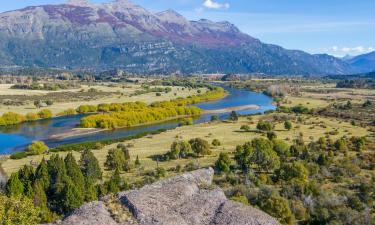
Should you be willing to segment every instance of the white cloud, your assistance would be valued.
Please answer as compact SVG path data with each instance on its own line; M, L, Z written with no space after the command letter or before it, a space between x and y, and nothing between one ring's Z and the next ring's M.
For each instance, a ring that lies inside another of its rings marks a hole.
M230 7L229 3L219 3L214 0L205 0L203 4L204 7L211 9L228 9Z
M371 46L369 47L360 46L352 47L344 47L332 46L332 47L320 49L324 52L337 56L354 55L352 56L357 55L364 54L375 51L375 48Z

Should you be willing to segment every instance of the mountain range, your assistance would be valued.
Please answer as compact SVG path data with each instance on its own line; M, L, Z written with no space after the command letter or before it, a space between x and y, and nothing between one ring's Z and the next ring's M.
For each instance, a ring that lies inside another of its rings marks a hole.
M375 52L371 52L366 54L360 55L352 58L348 58L347 60L344 60L349 63L355 70L365 73L371 71L375 71Z
M128 72L148 74L175 73L189 74L198 73L259 73L280 75L285 74L297 75L350 74L363 71L356 58L346 61L324 54L309 54L305 52L296 50L288 50L276 45L262 43L261 41L242 32L235 26L228 22L214 22L204 19L197 21L189 21L177 12L170 10L158 13L153 13L126 0L118 0L110 3L100 4L92 4L83 0L75 0L59 5L52 5L32 6L18 10L0 13L0 66L47 67L70 69L84 69L95 70L122 69Z

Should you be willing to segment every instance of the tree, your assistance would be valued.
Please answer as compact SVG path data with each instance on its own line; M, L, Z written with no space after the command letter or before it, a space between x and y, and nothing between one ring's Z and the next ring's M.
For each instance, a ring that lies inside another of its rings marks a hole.
M50 149L49 148L49 147L45 145L45 143L41 141L34 141L32 144L27 147L27 152L30 154L34 155L38 155L42 154Z
M38 166L35 172L35 182L41 182L42 186L43 184L43 189L46 190L50 185L50 176L48 170L47 164L44 158Z
M128 184L122 179L120 175L120 172L117 168L108 182L106 182L106 184L108 192L115 193L116 193L122 190L127 189L128 189Z
M83 204L84 200L84 196L83 194L71 180L72 179L66 179L64 188L61 193L61 205L59 205L60 210L63 214L64 213L70 212L79 207Z
M283 164L280 170L279 175L280 178L286 181L296 181L300 182L305 183L308 181L309 172L307 168L305 167L303 163L299 161L296 161L292 163L287 163Z
M351 142L353 146L355 151L361 151L365 149L366 139L363 137L352 137L351 140Z
M275 139L273 141L272 139L273 145L273 149L277 154L280 158L284 159L290 156L290 146L285 142L281 140Z
M243 125L239 128L242 130L246 132L250 131L251 129L249 125Z
M212 145L217 147L218 146L222 145L221 144L221 143L218 139L214 139L212 142Z
M266 121L259 121L257 125L257 129L261 131L267 131L265 132L271 131L273 130L273 126L270 122Z
M112 170L116 169L120 170L124 170L125 165L127 160L125 159L125 155L123 151L123 150L116 148L117 149L113 149L109 150L106 160L105 165L106 166L108 170Z
M44 184L43 184L42 180L38 180L34 182L33 188L34 192L33 201L35 206L42 208L47 208L47 196L45 190Z
M294 217L291 210L289 206L288 200L276 194L272 194L268 199L262 200L260 202L260 208L266 212L270 215L276 218L283 224L294 224Z
M89 178L85 179L85 195L84 200L87 202L91 202L97 200L98 196L97 189L95 186L93 180Z
M226 173L230 171L230 167L231 161L228 153L220 153L219 157L215 164L215 168L219 173L223 172Z
M189 141L189 145L190 144L192 149L197 155L199 158L199 155L210 155L211 153L209 143L207 141L200 138L194 138Z
M272 132L267 132L267 138L271 141L278 138L277 137L277 136L275 132L271 131Z
M186 158L187 156L193 152L192 147L188 142L184 141L176 141L172 143L171 148L169 154L170 159Z
M100 168L99 163L95 156L94 155L90 150L87 149L82 152L80 162L81 169L83 173L86 178L91 178L94 182L102 178L102 172Z
M347 149L347 143L346 139L342 138L340 139L338 139L335 143L334 145L336 150L339 151L346 151Z
M250 160L253 163L260 169L268 171L273 170L279 168L280 164L280 160L277 154L273 149L273 145L272 142L266 139L262 138L256 138L252 140L251 144L253 148L253 151Z
M1 224L8 225L30 225L39 224L41 221L39 216L40 212L38 208L34 206L32 200L27 198L13 197L8 198L8 197L0 195L0 220Z
M19 176L18 171L17 173L13 173L10 177L6 185L6 192L9 197L21 197L24 193L24 187L23 183L19 180Z
M287 130L291 130L292 128L292 123L289 121L285 121L284 124L284 128Z
M84 191L85 185L85 180L83 175L78 164L77 163L72 153L70 152L65 158L64 160L67 173L67 174L71 179L74 184L81 193L85 192Z
M230 120L234 121L238 121L238 115L236 111L232 111L229 117Z

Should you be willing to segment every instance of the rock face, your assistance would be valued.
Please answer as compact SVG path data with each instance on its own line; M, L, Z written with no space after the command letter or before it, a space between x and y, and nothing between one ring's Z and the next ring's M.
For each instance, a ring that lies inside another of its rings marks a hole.
M212 182L214 171L211 169L204 169L178 176L146 186L138 190L123 192L118 194L118 199L123 207L127 208L132 214L137 224L142 225L278 225L279 223L273 218L262 211L227 200L222 190L212 186ZM135 222L116 222L106 208L105 203L99 201L87 204L76 210L73 214L61 221L54 224L57 225L99 225L103 224L110 225L131 225Z
M228 22L215 22L207 20L190 21L176 12L170 10L158 13L152 13L137 5L125 0L119 0L103 4L92 4L86 0L70 0L67 4L32 6L22 9L8 12L0 13L0 66L30 66L101 70L120 69L129 72L145 74L180 72L184 74L201 73L256 73L279 74L342 74L354 72L348 63L334 57L326 55L312 55L301 51L287 50L281 47L264 43L242 32L235 26Z

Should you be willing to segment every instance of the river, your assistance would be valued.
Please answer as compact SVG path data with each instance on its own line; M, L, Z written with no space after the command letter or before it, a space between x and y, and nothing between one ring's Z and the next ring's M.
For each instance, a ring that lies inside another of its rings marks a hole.
M11 154L11 153L24 150L27 145L36 140L42 140L51 148L64 144L76 143L90 141L113 139L131 136L141 133L153 131L161 129L172 129L178 126L178 121L170 121L158 124L112 130L78 136L68 137L64 139L53 139L51 136L67 132L76 127L80 120L84 115L71 116L61 117L45 120L25 123L14 126L0 128L0 154ZM237 89L225 87L229 94L228 96L217 101L202 103L195 105L204 110L215 110L232 107L236 107L248 105L258 105L260 109L251 109L237 112L242 115L248 115L266 111L276 108L272 104L272 98L260 93L253 92L241 89ZM194 124L208 122L213 114L206 114L194 120ZM224 113L217 115L222 119L227 119L230 113Z

